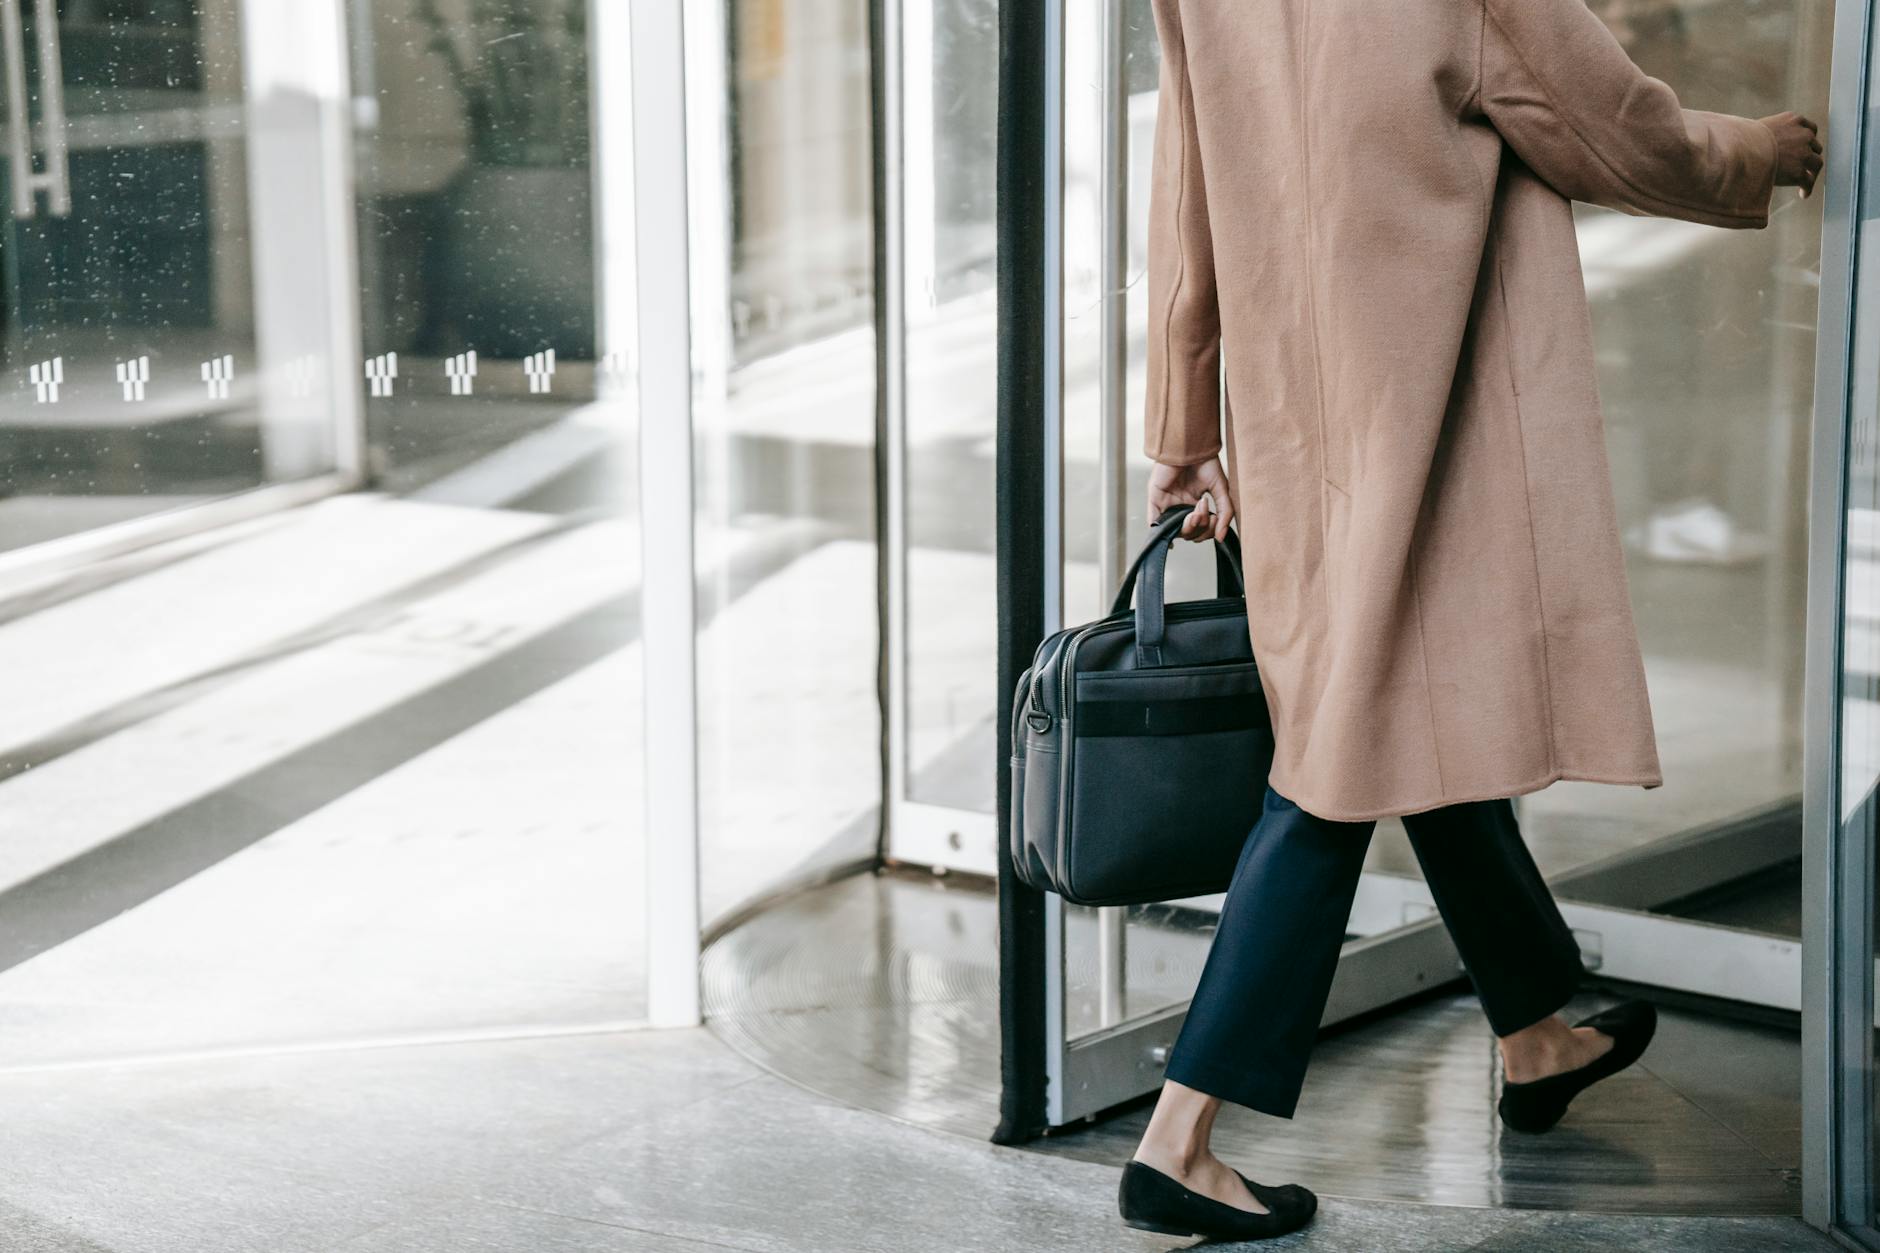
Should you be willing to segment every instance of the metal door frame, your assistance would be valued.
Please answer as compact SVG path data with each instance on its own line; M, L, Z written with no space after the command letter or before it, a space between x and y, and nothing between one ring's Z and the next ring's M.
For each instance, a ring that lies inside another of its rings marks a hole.
M1856 305L1860 267L1861 223L1876 213L1863 199L1862 181L1880 178L1869 162L1874 101L1876 7L1874 0L1844 0L1836 6L1833 63L1823 179L1824 210L1811 480L1804 756L1804 931L1801 949L1803 1155L1803 1217L1854 1247L1880 1248L1880 1228L1875 1221L1874 1061L1875 981L1874 861L1870 844L1876 800L1871 791L1844 817L1841 747L1846 600L1848 449Z

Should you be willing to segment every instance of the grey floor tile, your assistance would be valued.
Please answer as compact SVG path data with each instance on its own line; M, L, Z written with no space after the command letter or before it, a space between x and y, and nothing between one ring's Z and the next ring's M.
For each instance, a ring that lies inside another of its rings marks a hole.
M735 1247L694 1241L663 1232L649 1232L622 1226L476 1202L453 1203L376 1229L335 1246L331 1253L656 1253L711 1253Z
M703 1032L643 1032L243 1058L211 1063L0 1077L0 1098L10 1113L0 1132L0 1149L30 1146L72 1124L93 1127L99 1136L132 1143L162 1143L186 1152L283 1172L315 1186L380 1198L474 1191L507 1175L524 1156L548 1154L748 1082L762 1073Z
M97 1243L44 1215L0 1201L0 1253L113 1253L109 1246Z
M1732 1218L1617 1216L1562 1214L1539 1214L1471 1247L1471 1253L1597 1253L1618 1248L1651 1250L1655 1253L1824 1253L1841 1247L1795 1218Z
M1124 1229L1113 1208L1122 1152L1099 1160L1006 1149L851 1108L760 1072L702 1031L500 1041L0 1076L0 1253L538 1253L780 1251L1160 1250L1190 1244ZM1348 1199L1332 1192L1309 1230L1259 1247L1329 1253L1391 1253L1398 1250L1686 1249L1722 1253L1826 1248L1794 1220L1624 1218Z
M1802 1145L1801 1116L1800 1041L1794 1029L1739 1022L1661 1008L1659 1032L1641 1065L1782 1168L1799 1169Z
M0 1218L8 1223L0 1248L44 1253L314 1253L400 1217L405 1205L338 1190L318 1188L285 1173L186 1151L151 1139L140 1142L110 1140L77 1126L67 1137L36 1136L25 1154L2 1148L7 1170L0 1180Z
M1367 1202L1322 1198L1318 1212L1309 1227L1284 1238L1243 1245L1207 1245L1208 1249L1241 1247L1285 1253L1295 1249L1307 1253L1430 1253L1466 1249L1521 1224L1525 1216L1517 1211L1477 1208Z
M501 1181L527 1159L556 1152L752 1080L760 1073L703 1032L635 1033L252 1057L180 1064L0 1076L1 1200L108 1249L139 1253L287 1253L324 1247L425 1209L439 1198L468 1196Z
M914 1128L814 1097L777 1080L764 1079L549 1159L537 1159L491 1199L705 1241L768 1250L1024 1249L1045 1251L1136 1247L1113 1213L1117 1173L1112 1167L1058 1160Z

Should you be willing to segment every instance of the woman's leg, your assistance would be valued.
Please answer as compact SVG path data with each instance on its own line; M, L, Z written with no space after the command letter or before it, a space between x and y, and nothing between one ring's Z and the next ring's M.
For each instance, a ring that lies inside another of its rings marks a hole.
M1555 1013L1570 1000L1585 974L1577 945L1522 837L1511 799L1461 803L1402 818L1428 885L1495 1034L1500 1040L1508 1079L1519 1083L1580 1066L1611 1046L1611 1038L1590 1029L1576 1031Z
M1329 991L1374 822L1334 822L1311 815L1268 788L1261 815L1243 846L1197 988L1168 1064L1167 1080L1136 1158L1184 1182L1192 1190L1247 1209L1259 1209L1233 1172L1212 1156L1207 1140L1221 1099L1282 1117L1292 1116Z

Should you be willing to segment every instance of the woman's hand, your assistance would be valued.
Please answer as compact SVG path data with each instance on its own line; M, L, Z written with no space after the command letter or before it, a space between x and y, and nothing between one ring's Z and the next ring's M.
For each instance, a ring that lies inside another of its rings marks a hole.
M1798 186L1803 197L1810 195L1823 166L1823 151L1816 124L1798 113L1790 111L1760 119L1775 135L1777 153L1776 186Z
M1181 537L1198 541L1209 539L1224 540L1237 511L1232 487L1218 457L1206 462L1190 466L1173 466L1156 463L1152 466L1148 488L1148 519L1151 524L1171 506L1198 503L1198 507L1182 522Z

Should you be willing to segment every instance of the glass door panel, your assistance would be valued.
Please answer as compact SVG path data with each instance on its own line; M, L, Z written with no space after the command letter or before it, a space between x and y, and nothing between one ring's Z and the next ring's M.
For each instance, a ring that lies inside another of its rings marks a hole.
M994 182L998 4L993 0L933 0L903 5L904 129L903 185L907 380L905 502L907 638L904 677L908 715L904 750L908 800L987 814L994 803L994 696L985 674L996 616L993 552L993 519L996 335Z
M0 432L0 546L14 548L193 500L333 469L337 460L332 413L271 405L266 392L291 388L308 397L324 383L310 368L293 380L263 376L257 349L256 238L249 221L256 191L250 157L251 124L258 118L270 142L304 154L308 136L271 129L293 119L249 108L243 56L244 6L237 0L8 0L0 5L0 67L7 106L4 226L0 226L0 361L12 396Z
M1147 526L1142 512L1150 463L1141 451L1146 360L1148 179L1158 107L1159 41L1149 0L1119 0L1111 4L1066 8L1064 423L1063 454L1065 537L1063 600L1067 623L1090 621L1108 611L1124 566L1133 558ZM1206 909L1154 904L1124 910L1065 907L1065 1031L1076 1040L1186 1003L1198 977L1212 918ZM1214 569L1206 546L1181 543L1170 556L1168 600L1213 596Z
M75 570L67 582L0 605L0 666L9 676L0 730L0 1069L231 1049L270 1049L618 1025L644 1019L650 997L643 752L645 648L636 407L617 398L579 406L593 375L588 345L498 273L474 343L488 346L475 371L417 351L356 341L354 311L383 294L382 274L360 288L320 250L353 237L346 143L408 134L412 117L462 141L477 105L445 73L412 54L439 36L429 2L352 7L338 0L74 3L60 7L69 77L96 90L100 135L99 158L124 186L105 192L73 164L73 213L58 218L48 189L35 187L36 278L12 277L30 320L9 305L10 329L68 354L58 402L27 394L4 411L74 421L144 414L94 441L130 470L188 472L223 487L221 423L233 423L259 477L310 451L369 390L410 472L394 490L348 494ZM563 0L439 4L454 39L497 10L540 35L507 43L523 63L600 64L607 91L590 116L534 70L508 85L516 114L539 107L557 153L597 148L610 230L633 192L624 8L603 7L613 39L587 41ZM350 64L415 66L375 136L369 85L347 83ZM143 400L120 394L109 360L135 349L153 357ZM610 333L624 343L634 325L631 282L611 284ZM574 251L571 300L595 299L594 246ZM444 244L434 215L396 242L413 254ZM174 356L233 366L177 383ZM109 388L77 353L96 331ZM567 222L576 211L542 205L538 223ZM627 229L598 242L631 254Z
M987 660L995 654L996 605L994 535L997 308L995 282L995 141L998 93L999 5L993 0L893 0L884 16L886 197L880 211L888 238L886 314L888 533L889 791L888 855L899 861L986 874L994 872L995 712L997 697Z
M1822 202L1778 189L1766 230L1733 232L1576 206L1582 256L1593 318L1609 449L1634 609L1646 661L1666 785L1654 790L1565 783L1523 800L1521 814L1541 868L1554 877L1697 830L1750 821L1781 829L1780 858L1755 905L1736 908L1738 921L1798 936L1793 862L1799 857L1802 631L1805 606L1808 417L1812 410ZM1760 117L1793 108L1817 118L1825 114L1833 5L1814 0L1751 3L1594 4L1639 66L1674 86L1686 106Z
M1766 230L1731 231L1574 205L1594 332L1607 450L1666 784L1653 790L1569 781L1515 799L1523 832L1596 973L1788 1008L1799 985L1802 684L1807 575L1808 454L1822 223L1820 201L1777 190ZM1592 5L1637 65L1673 86L1685 106L1759 117L1793 108L1818 118L1825 113L1833 6L1814 1L1679 3ZM1431 903L1399 821L1378 824L1351 929L1374 936L1430 914ZM1739 964L1725 978L1665 956L1741 941L1744 932L1772 936L1784 958L1773 993ZM1666 916L1635 930L1612 909Z
M1805 582L1808 416L1811 411L1820 205L1778 194L1767 231L1730 232L1576 206L1607 416L1609 449L1668 785L1652 791L1567 782L1517 801L1530 844L1564 900L1594 969L1647 982L1630 951L1604 941L1602 908L1676 909L1691 919L1798 938L1801 654ZM1063 6L1063 622L1096 617L1110 597L1105 545L1130 553L1148 466L1141 456L1145 175L1152 148L1159 50L1147 0L1118 0L1120 6ZM1154 1051L1168 1040L1198 975L1217 901L1200 900L1122 911L1069 908L1053 900L1056 947L1048 973L1063 1001L1051 1055L1064 1098L1055 1113L1083 1114L1147 1090L1160 1077ZM1687 106L1760 116L1792 108L1819 115L1824 103L1832 6L1812 0L1774 4L1594 4L1640 66L1674 84ZM1329 1015L1334 1019L1378 1007L1460 974L1398 820L1378 824ZM1172 565L1170 599L1208 596L1212 572L1203 546L1182 544ZM1122 422L1124 472L1105 457ZM1758 999L1732 984L1689 990Z
M1874 1150L1880 1133L1880 1082L1876 1082L1874 1017L1880 994L1876 985L1876 839L1880 834L1880 128L1869 110L1853 197L1852 254L1856 260L1847 346L1842 541L1842 635L1837 659L1840 737L1837 767L1838 802L1829 810L1839 832L1835 847L1830 968L1837 972L1831 1005L1834 1023L1824 1035L1835 1041L1830 1098L1840 1104L1832 1118L1838 1217L1853 1238L1868 1248L1880 1248L1880 1154ZM1880 26L1869 31L1868 92L1880 65Z
M714 935L756 900L870 863L879 851L883 802L878 551L875 516L876 344L873 322L874 195L869 5L858 0L812 5L742 0L687 8L687 39L713 62L724 80L688 82L688 92L711 103L712 115L689 133L698 170L691 188L722 187L729 203L692 203L695 265L709 276L714 254L730 263L699 302L706 380L696 418L701 915ZM722 136L729 150L712 152L713 134Z
M381 483L399 490L431 483L534 432L545 458L576 458L606 442L584 407L605 389L628 382L626 354L598 354L587 0L537 0L498 4L409 3L405 0L349 0L353 27L353 73L360 124L356 148L367 425L371 467Z

